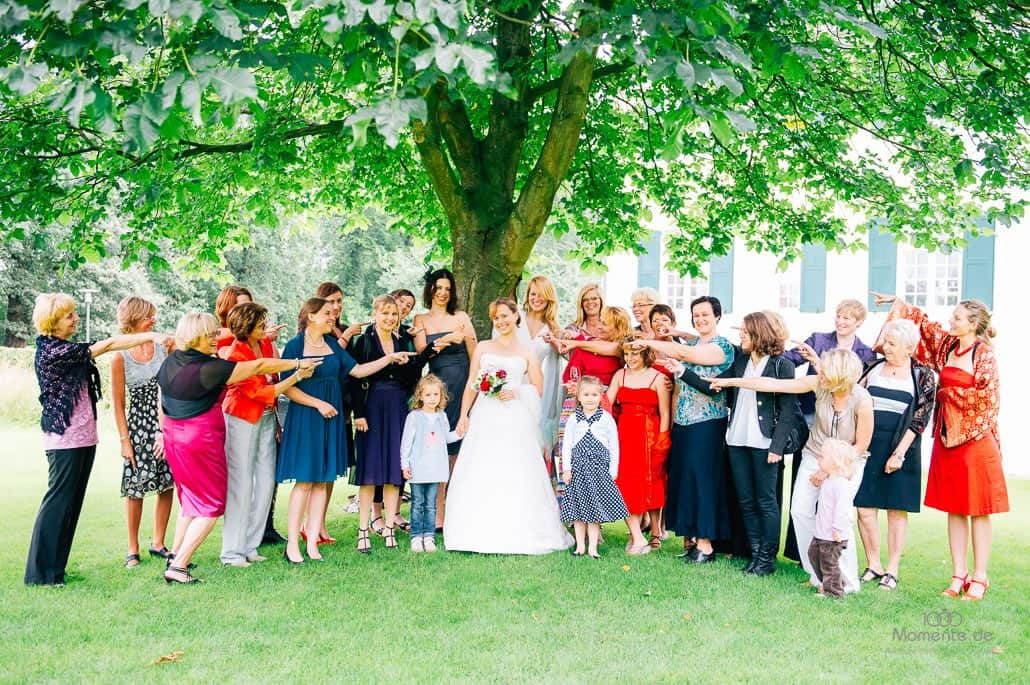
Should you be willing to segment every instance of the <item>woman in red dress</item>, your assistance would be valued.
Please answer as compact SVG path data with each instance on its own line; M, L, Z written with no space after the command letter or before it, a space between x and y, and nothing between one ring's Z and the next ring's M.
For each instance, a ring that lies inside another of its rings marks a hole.
M634 348L627 342L622 349L625 367L614 374L606 395L615 410L618 429L620 458L616 482L629 513L626 521L631 535L626 551L632 555L645 554L661 546L662 531L656 526L652 526L650 545L644 537L641 527L642 516L647 513L653 523L661 520L660 511L665 506L666 476L665 464L670 446L670 402L671 392L664 376L658 371L651 368L656 354L649 348Z
M987 305L977 300L966 300L959 303L952 314L947 332L941 325L931 321L921 310L895 297L873 293L878 304L893 303L888 319L907 318L919 326L921 340L914 358L941 374L934 418L934 442L924 501L926 505L948 513L949 544L953 565L952 583L941 595L972 600L981 600L988 589L987 567L991 543L991 514L1010 511L998 437L999 383L995 356L990 341L996 334ZM971 527L974 564L972 576L968 576L967 551Z

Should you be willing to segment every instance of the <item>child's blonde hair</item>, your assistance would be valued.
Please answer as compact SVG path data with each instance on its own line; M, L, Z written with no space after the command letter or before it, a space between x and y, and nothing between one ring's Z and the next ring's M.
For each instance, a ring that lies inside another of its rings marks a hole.
M578 401L579 394L584 387L595 387L603 393L604 385L596 376L582 376L577 383L576 391L577 403Z
M422 394L425 389L430 386L435 385L439 388L441 396L439 405L437 406L436 411L443 411L447 404L448 398L448 393L446 385L439 377L433 374L428 374L419 380L414 391L411 405L413 409L418 410L424 408L424 403L422 399Z
M841 475L850 480L854 471L854 466L857 459L857 449L852 445L842 440L834 438L831 438L824 441L821 450L821 456L826 459L839 468Z

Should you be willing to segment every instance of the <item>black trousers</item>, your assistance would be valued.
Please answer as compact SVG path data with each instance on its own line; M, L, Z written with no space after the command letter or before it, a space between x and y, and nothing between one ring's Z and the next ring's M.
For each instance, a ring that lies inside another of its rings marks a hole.
M43 498L32 533L24 581L28 585L49 585L63 583L67 563L96 452L96 445L81 448L50 450L46 452L49 464L49 478L48 489Z
M744 525L749 541L757 542L763 547L778 549L781 514L777 493L777 485L783 461L772 464L768 463L768 449L729 446L730 466Z

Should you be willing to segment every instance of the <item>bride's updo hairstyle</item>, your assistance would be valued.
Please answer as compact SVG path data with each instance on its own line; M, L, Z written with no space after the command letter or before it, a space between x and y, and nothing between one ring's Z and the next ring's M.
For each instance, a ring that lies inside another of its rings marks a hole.
M493 320L496 314L498 307L503 306L507 308L517 316L516 325L521 324L521 316L516 300L510 297L500 297L490 303L488 311L490 319Z

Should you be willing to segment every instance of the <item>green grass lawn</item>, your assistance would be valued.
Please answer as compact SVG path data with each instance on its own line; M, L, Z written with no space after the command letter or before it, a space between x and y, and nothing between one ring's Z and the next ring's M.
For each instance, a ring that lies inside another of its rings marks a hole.
M674 559L680 540L671 540L660 553L629 559L622 551L626 537L623 525L608 525L600 562L559 553L544 557L492 557L461 554L410 555L404 535L400 552L386 551L376 537L372 556L355 553L356 515L343 514L343 487L331 510L330 529L341 542L323 549L327 564L287 567L278 548L264 548L271 561L246 569L219 567L220 526L194 557L205 585L168 587L161 579L162 565L145 557L141 568L123 569L125 546L115 441L105 429L69 567L74 575L63 589L27 588L21 584L28 538L46 479L46 466L37 429L4 427L5 476L0 482L4 526L0 529L0 679L4 682L385 682L779 682L1026 682L1028 672L1030 597L1027 575L1030 482L1009 481L1013 512L996 518L991 588L985 603L958 602L937 596L950 577L944 515L930 510L914 517L898 590L891 594L872 588L840 601L813 599L798 568L783 562L773 578L743 577L732 560L692 569ZM905 641L896 631L928 631L927 612L946 611L965 641ZM155 658L176 651L184 652L174 663L154 664ZM144 512L144 545L150 530L151 501Z

